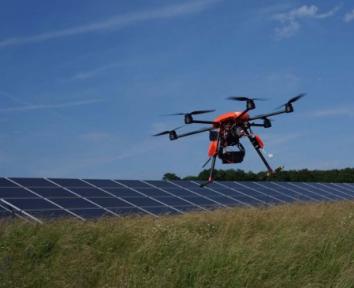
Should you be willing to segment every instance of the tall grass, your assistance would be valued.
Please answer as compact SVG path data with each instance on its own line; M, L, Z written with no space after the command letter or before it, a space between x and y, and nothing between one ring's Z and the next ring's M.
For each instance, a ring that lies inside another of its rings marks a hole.
M0 287L197 287L354 287L354 202L325 204L299 204L255 209L239 208L203 213L196 213L180 216L168 216L157 219L147 217L103 219L90 222L81 222L65 219L55 221L42 225L34 225L13 220L0 222Z

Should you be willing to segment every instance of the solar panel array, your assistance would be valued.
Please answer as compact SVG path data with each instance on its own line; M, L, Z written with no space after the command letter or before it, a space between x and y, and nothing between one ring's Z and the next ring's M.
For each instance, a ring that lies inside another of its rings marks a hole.
M181 214L187 211L198 210L207 211L222 207L273 205L294 202L350 200L354 198L354 184L342 183L268 182L240 182L232 181L216 182L204 188L199 187L200 182L192 181L148 181L126 180L90 179L63 179L41 178L0 178L0 217L12 216L14 215L39 222L43 219L61 217L73 217L83 220L105 216L121 216L133 214L148 214L154 216L158 216L162 214Z

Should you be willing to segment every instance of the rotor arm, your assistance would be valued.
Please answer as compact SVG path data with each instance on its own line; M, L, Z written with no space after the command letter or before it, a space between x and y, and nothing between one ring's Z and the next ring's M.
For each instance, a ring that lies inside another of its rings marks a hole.
M219 123L212 121L201 120L197 120L193 119L193 114L188 113L184 115L184 120L185 124L208 124L216 126L220 124Z
M185 124L208 124L216 126L220 125L218 124L220 123L212 121L198 120L194 120L193 118L192 122L188 123Z
M265 118L273 116L282 114L287 113L291 113L286 111L287 110L281 110L283 111L278 111L270 113L257 115L253 117L250 117L249 120L250 121L261 119L265 119Z
M249 126L254 127L261 127L265 128L264 124L254 123L249 123Z
M175 137L176 136L175 139L173 139L170 140L174 140L178 138L180 138L192 135L201 133L210 131L216 129L213 127L206 127L208 128L204 128L197 130L185 133L177 135L176 133Z
M290 113L294 111L293 103L297 101L306 95L305 93L302 93L288 100L288 102L276 108L277 109L281 109L279 108L284 107L284 109L282 110L270 113L258 115L253 117L250 117L249 120L250 121L258 119L264 119L268 117L277 115L285 113Z

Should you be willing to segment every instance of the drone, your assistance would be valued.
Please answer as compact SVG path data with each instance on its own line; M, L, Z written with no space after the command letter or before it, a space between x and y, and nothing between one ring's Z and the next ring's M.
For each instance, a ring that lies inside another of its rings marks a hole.
M259 127L268 128L272 127L272 121L269 117L285 113L290 113L294 112L293 103L306 95L302 93L290 99L284 104L276 108L277 111L269 113L254 116L250 116L248 112L256 108L255 101L266 100L262 98L250 98L242 96L233 96L226 98L229 100L245 102L246 108L241 112L228 112L220 115L212 121L198 120L194 119L194 115L210 113L217 110L198 110L187 113L181 113L167 114L167 116L184 116L184 121L185 125L169 130L158 133L152 136L168 135L171 141L196 134L209 132L209 138L210 142L208 152L208 160L204 163L203 168L211 161L211 165L209 178L207 182L200 184L201 188L207 185L214 181L214 171L217 158L221 159L223 164L233 164L243 162L245 155L245 148L239 140L244 137L248 138L257 153L268 170L268 176L275 173L267 161L261 150L264 148L264 144L260 137L252 132L252 127ZM211 126L185 133L177 134L176 130L191 124L207 124ZM259 123L253 121L263 121Z

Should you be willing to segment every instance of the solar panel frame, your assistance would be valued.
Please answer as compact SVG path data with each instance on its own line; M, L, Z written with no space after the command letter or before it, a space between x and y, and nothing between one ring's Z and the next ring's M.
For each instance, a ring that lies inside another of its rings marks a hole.
M124 201L114 197L94 197L96 198L91 198L91 200L98 204L111 210L111 208L133 208L134 206L130 204L126 201Z
M252 202L257 201L254 203L258 203L258 205L256 206L263 205L269 205L267 202L253 195L248 194L241 191L235 187L229 186L227 184L223 184L219 182L213 182L216 184L224 188L232 191L235 192L234 197L235 197L238 195L240 195L249 199L251 199L246 203L250 203L250 206ZM233 184L231 181L230 184L232 183ZM227 183L226 181L225 183Z
M341 183L344 185L348 186L351 190L352 192L354 188L354 184L352 183Z
M79 179L82 181L92 185L95 187L104 188L123 188L123 186L109 179Z
M310 193L315 194L317 195L325 201L331 201L336 200L336 197L332 195L332 196L322 192L310 187L303 186L301 182L289 182L288 184L297 188L297 189L301 189L305 191L312 192Z
M89 185L85 182L78 178L43 178L54 184L60 187L72 188L77 187L75 188L83 187L81 188L89 187Z
M112 215L120 217L120 215L114 212L115 213L111 213L104 209L98 208L88 208L86 209L78 208L76 209L72 209L71 211L83 218L87 220L88 219L95 219L101 217L112 217Z
M20 218L26 221L29 219L33 221L41 224L43 223L42 220L41 220L34 216L24 210L20 209L20 208L4 199L0 199L1 203L6 205L7 208L8 206L10 211L11 210L12 215L15 215Z
M173 184L178 187L186 190L191 192L197 196L198 196L205 199L206 200L208 200L216 204L221 207L227 207L227 206L219 202L218 202L211 198L207 196L205 196L188 188L184 188L184 187L179 185L179 184L174 183L168 180L167 181L167 182ZM196 204L200 205L199 203ZM200 203L202 202L200 201L199 201Z
M117 216L119 216L119 215L112 211L107 208L103 207L92 201L86 197L83 196L73 191L69 188L68 187L60 186L60 184L58 184L50 179L47 178L47 180L55 184L59 187L60 187L69 192L70 192L80 198L81 198L86 201L89 202L94 205L98 207L96 208L102 209L109 213L110 214ZM90 185L85 182L80 180L81 179L76 179L83 183L79 185L82 185L80 186L75 186L78 187L84 187L84 185L88 185L85 187L90 187ZM70 182L66 182L67 184ZM74 183L78 183L80 182L76 182ZM71 178L70 180L72 180ZM64 182L63 180L62 182Z
M230 207L242 205L247 206L252 206L247 203L221 192L216 189L206 186L202 188L200 187L200 183L196 181L191 181L191 184L194 184L194 188L193 186L189 186L191 190L197 192L198 194L202 194L205 195L219 203L220 203L226 206L226 207Z
M140 210L141 212L152 215L152 216L156 216L149 211L136 205L124 199L124 198L114 194L115 193L111 193L108 189L107 191L108 188L105 188L99 187L87 181L82 179L82 181L83 181L91 185L91 186L101 190L102 191L106 193L112 197L116 198ZM117 183L115 184L122 186L121 184ZM133 191L129 189L128 189L126 190ZM112 182L115 183L113 180ZM125 189L127 188L122 187ZM132 191L135 193L137 192ZM121 189L123 188L118 188ZM113 209L112 211L114 211Z
M249 183L255 185L251 187L259 186L259 189L263 189L264 192L271 191L269 192L277 196L275 197L279 199L280 199L286 203L288 202L290 203L296 201L297 201L297 199L293 197L286 194L284 194L280 192L274 188L268 186L268 187L262 183L258 183L253 181Z
M9 179L14 181L18 185L30 188L35 187L53 188L56 186L43 178L30 178L14 177L10 177Z
M154 198L159 197L164 197L171 196L170 194L165 191L152 187L148 187L150 188L138 188L137 190L145 194Z
M275 185L275 189L278 189L278 191L283 191L284 189L288 191L289 191L295 195L294 197L300 200L301 201L317 201L316 199L308 195L302 193L293 189L294 188L285 187L280 185L279 182L267 182L267 184L274 187Z
M322 187L322 189L326 190L327 191L333 191L331 192L337 195L341 195L344 199L344 200L348 200L353 198L353 195L351 195L348 193L342 191L333 187L328 186L323 184L324 183L311 183L312 185L316 185Z
M240 186L244 189L250 190L256 193L261 197L264 199L270 199L269 203L274 203L278 204L280 203L284 204L286 202L273 195L270 195L259 190L259 188L255 188L251 187L248 185L246 185L253 182L251 182L233 181L233 183Z
M11 179L7 178L4 178L11 182L26 190L36 196L52 204L58 208L64 210L68 213L80 219L80 220L84 220L83 218L67 209L59 205L53 201L45 197L44 197L30 189L30 188L23 186L15 181Z
M44 187L31 187L31 190L46 198L53 200L57 198L69 198L67 199L73 198L77 198L76 196L64 189L60 187L50 187L52 188Z
M234 199L241 205L245 207L256 207L263 204L258 201L243 194L241 194L230 189L223 188L223 187L216 188L212 187L214 188L208 188L211 189L216 190L221 193L226 195Z
M177 195L172 193L166 189L156 186L153 184L149 182L145 181L140 181L147 185L149 185L149 186L164 192L173 197L175 197L186 202L187 203L193 206L197 209L199 209L206 210L206 209L199 205L195 203L191 202L183 197L184 196ZM185 189L181 189L182 191Z
M19 186L16 184L15 184L4 177L0 177L0 187L2 188L17 187Z
M72 217L72 215L67 213L65 210L59 209L44 209L46 210L40 209L36 209L32 210L28 210L26 211L37 218L44 220L52 219L65 218Z
M30 198L28 199L35 198L39 198L38 196L32 193L24 188L20 187L11 187L5 188L7 187L1 187L0 190L0 198L7 199L25 199Z
M110 209L123 217L126 216L134 216L149 215L153 217L155 216L149 211L145 211L140 209L133 206L129 207L113 207Z
M24 202L23 199L7 199L7 201L19 208L28 212L32 210L58 210L58 206L41 198L32 198L30 199L26 199Z
M280 182L217 181L203 188L199 187L199 181L115 180L111 179L37 178L4 177L0 179L0 217L11 217L16 216L37 221L44 219L73 216L82 220L108 216L124 216L132 214L139 215L150 215L156 217L162 214L179 214L188 211L209 211L214 209L238 206L246 206L250 207L264 205L268 206L298 201L326 201L349 200L354 199L354 185L349 183Z
M252 207L253 206L249 203L239 198L236 198L233 196L228 195L228 193L224 193L222 192L218 189L214 187L211 187L205 186L204 189L210 190L217 194L222 196L226 198L236 202L236 203L241 205L248 206ZM199 183L194 181L190 181L193 183L198 185ZM229 190L225 190L226 192L233 191L228 189ZM238 205L234 205L232 206L236 206ZM246 198L245 200L247 200ZM224 204L226 204L225 202Z
M339 189L341 189L351 194L352 195L354 195L354 188L352 189L348 188L346 184L347 183L342 183L341 185L337 183L327 183L338 188Z
M157 215L170 215L179 214L183 214L183 212L182 211L171 206L164 205L166 206L146 206L145 209L146 209L153 213Z
M0 198L0 218L7 217L14 217L14 215L12 211L8 208L6 208L5 203L2 202Z
M86 200L79 197L75 197L77 198L56 198L55 201L60 205L71 211L74 209L78 209L82 208L86 209L87 208L98 208L103 209L92 203L92 201L84 201Z
M319 185L313 185L310 183L306 182L302 182L300 183L308 187L312 187L313 189L317 189L317 191L320 191L325 194L330 196L334 200L347 200L347 198L342 196L337 193L329 191L323 188L319 187Z
M124 187L128 186L135 189L136 188L141 188L148 187L146 183L144 183L140 180L122 180L114 179L116 180L111 180L123 186Z
M99 197L110 197L108 194L99 189L92 187L67 187L70 191L74 192L82 197L89 199Z
M294 185L294 183L290 182L276 182L277 184L287 188L290 189L294 189L292 190L297 191L309 197L310 197L316 201L330 201L332 200L327 197L322 195L308 189L307 189Z
M251 197L256 200L261 201L261 204L264 205L268 206L271 204L273 205L279 202L278 200L275 200L262 193L260 193L257 191L248 188L243 186L238 185L235 183L230 181L229 183L225 185L223 184L218 183L218 184L223 185L224 188L227 188L233 190L234 192L241 193L244 195L248 195L246 196Z
M127 188L128 188L140 194L141 195L151 199L159 203L163 206L169 207L171 209L176 211L177 212L181 213L183 212L178 209L173 207L174 206L167 205L164 203L158 200L154 199L154 197L149 196L140 191L135 188L129 187L124 184L117 181L118 180L112 180L115 182L119 184L121 184ZM148 210L149 209L144 208L144 209ZM156 213L155 215L157 216ZM144 182L143 184L145 184ZM143 207L142 205L141 207ZM151 211L150 209L149 211Z
M168 181L152 180L148 180L144 181L139 181L147 185L151 184L151 185L162 188L171 188L175 186L172 184L167 180ZM174 182L178 182L180 181L176 181Z

